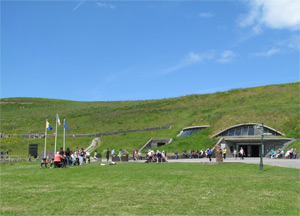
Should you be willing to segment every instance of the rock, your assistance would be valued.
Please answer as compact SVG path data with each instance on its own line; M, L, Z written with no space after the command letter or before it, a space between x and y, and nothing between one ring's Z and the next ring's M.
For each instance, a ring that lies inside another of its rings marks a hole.
M222 150L222 149L219 145L215 145L216 162L219 163L223 163Z

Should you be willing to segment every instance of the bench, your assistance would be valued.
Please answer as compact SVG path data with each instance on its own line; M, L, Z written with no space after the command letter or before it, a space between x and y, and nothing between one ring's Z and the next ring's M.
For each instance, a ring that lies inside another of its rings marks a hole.
M47 163L46 158L43 158L41 161L40 169L41 168L42 168L44 164L45 168L47 168L48 162Z

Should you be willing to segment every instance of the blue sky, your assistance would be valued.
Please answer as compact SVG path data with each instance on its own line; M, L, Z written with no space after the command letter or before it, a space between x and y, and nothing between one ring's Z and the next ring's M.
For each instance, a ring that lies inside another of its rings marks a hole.
M299 81L300 21L300 0L291 0L207 1L91 1L87 0L71 1L26 1L1 1L1 98L14 97L36 97L88 101L141 100L175 97L191 94L203 94L232 89Z

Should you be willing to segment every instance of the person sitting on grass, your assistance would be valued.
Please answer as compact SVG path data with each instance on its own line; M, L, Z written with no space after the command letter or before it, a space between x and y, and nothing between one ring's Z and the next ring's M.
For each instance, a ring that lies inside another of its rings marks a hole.
M277 154L275 158L277 159L282 157L284 154L284 152L280 149L279 149Z
M198 149L195 153L195 154L199 160L200 157L200 153Z
M190 151L189 149L187 154L190 159L192 158L191 149Z
M277 153L278 152L274 151L272 157L273 159L277 157Z
M62 167L62 163L61 163L64 158L63 156L58 153L60 152L57 152L56 156L55 154L54 163L54 167Z
M193 159L195 156L195 151L193 150L191 151L192 157Z
M155 160L155 154L153 150L149 150L148 153L148 161L150 162L154 162Z
M290 150L290 154L289 158L292 159L293 157L293 153L294 149L293 148Z
M290 150L288 149L285 155L285 158L288 159L290 154Z
M160 162L161 162L162 154L159 150L156 151L157 163Z
M204 155L204 152L201 148L200 153L200 157L202 157L203 159Z
M284 150L281 150L280 155L279 154L278 158L282 158L284 155Z
M161 155L165 162L168 162L167 159L165 150L163 150L163 153L162 151Z
M273 149L272 149L270 153L270 157L272 160L274 152Z

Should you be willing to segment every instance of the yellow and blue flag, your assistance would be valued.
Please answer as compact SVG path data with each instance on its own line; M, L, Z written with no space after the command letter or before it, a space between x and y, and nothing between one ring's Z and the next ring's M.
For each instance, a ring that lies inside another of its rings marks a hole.
M46 127L50 132L52 129L52 128L49 122L47 121Z

